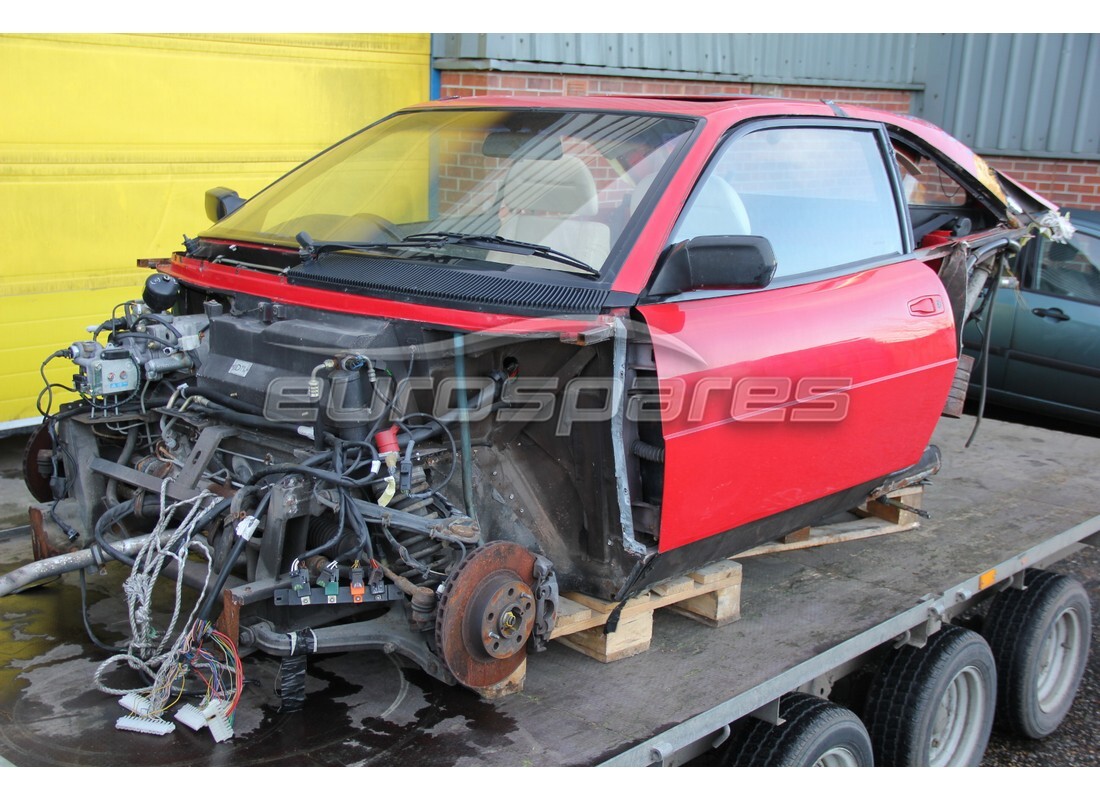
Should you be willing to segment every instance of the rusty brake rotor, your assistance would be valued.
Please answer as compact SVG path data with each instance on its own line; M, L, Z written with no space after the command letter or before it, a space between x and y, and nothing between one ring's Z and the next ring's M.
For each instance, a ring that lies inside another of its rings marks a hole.
M54 499L49 479L41 474L39 470L39 454L44 451L48 453L53 447L53 441L48 421L43 421L35 430L28 440L23 452L23 472L24 482L29 492L37 501L45 503Z
M471 688L483 688L503 681L522 664L526 656L525 648L534 626L537 608L533 589L535 556L525 548L510 542L496 541L474 550L457 565L446 581L436 618L436 641L440 656L459 682Z

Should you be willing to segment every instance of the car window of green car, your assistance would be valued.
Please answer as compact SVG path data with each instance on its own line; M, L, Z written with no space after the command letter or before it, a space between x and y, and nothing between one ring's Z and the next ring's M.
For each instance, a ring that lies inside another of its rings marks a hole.
M1036 267L1027 283L1029 289L1044 293L1100 304L1100 240L1079 233L1070 243L1059 243L1047 240L1040 241L1040 252Z

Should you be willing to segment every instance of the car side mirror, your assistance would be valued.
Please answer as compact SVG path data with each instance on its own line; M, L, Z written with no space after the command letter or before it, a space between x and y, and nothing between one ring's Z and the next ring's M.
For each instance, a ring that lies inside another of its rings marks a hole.
M242 206L245 202L236 191L223 187L217 187L208 190L205 195L205 209L207 217L215 223L232 213Z
M650 291L650 295L671 295L693 290L716 289L754 289L766 287L772 280L777 264L770 242L765 237L744 235L703 236L672 244L658 268L658 273Z

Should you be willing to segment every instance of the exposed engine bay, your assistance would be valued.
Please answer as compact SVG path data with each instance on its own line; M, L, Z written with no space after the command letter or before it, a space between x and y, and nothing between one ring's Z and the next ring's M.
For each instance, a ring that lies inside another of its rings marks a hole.
M542 649L553 626L559 591L578 590L610 599L621 596L654 545L606 534L621 525L610 423L586 421L583 392L570 400L574 420L546 415L519 389L523 372L558 378L538 385L565 387L576 377L609 377L626 344L609 329L604 340L584 347L538 337L457 335L406 323L286 307L244 296L216 297L185 289L169 276L153 274L140 301L128 303L84 341L59 354L77 367L73 386L82 398L49 415L28 450L27 483L92 565L114 560L132 566L169 540L177 558L167 569L203 593L196 615L209 624L222 604L232 611L230 627L243 646L282 656L375 647L393 648L441 680L479 688L500 682L522 662L527 648Z

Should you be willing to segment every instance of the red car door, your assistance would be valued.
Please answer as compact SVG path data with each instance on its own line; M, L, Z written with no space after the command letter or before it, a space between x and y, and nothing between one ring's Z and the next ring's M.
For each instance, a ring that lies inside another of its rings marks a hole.
M944 288L930 267L903 254L911 249L883 131L876 125L846 121L758 123L736 131L722 144L688 202L670 241L676 242L704 235L766 236L775 251L778 271L767 288L751 291L694 291L645 301L639 308L650 330L662 395L673 399L663 407L664 484L659 543L661 552L842 492L915 464L923 453L944 404L957 361L954 325Z

